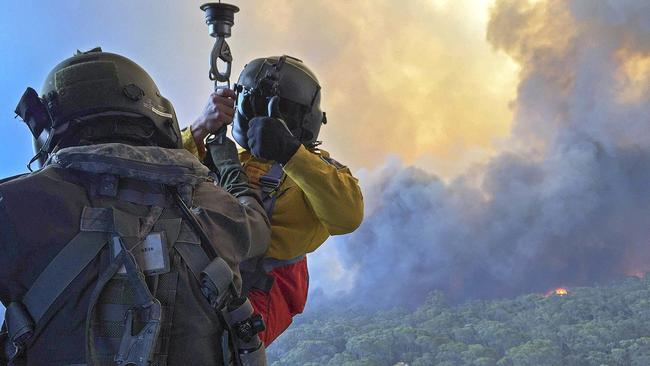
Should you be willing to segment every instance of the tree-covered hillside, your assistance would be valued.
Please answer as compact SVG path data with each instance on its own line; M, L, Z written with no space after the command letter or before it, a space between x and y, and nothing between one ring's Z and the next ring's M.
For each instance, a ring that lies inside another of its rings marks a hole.
M555 365L621 365L650 366L650 275L643 279L630 278L605 287L570 288L567 296L533 294L510 300L476 301L461 305L448 305L442 293L432 293L424 304L414 311L395 310L367 315L351 313L349 309L341 309L334 314L325 316L313 314L299 320L268 350L272 365L418 365L534 366Z

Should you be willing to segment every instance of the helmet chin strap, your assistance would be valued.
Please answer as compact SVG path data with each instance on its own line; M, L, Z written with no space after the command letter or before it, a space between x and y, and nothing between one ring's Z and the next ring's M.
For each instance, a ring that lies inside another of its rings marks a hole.
M38 162L38 170L40 170L44 165L46 161L50 154L45 150L45 146L50 146L53 134L48 133L48 137L45 143L41 144L38 151L36 153L27 164L27 169L31 172L35 171L31 167L33 163Z
M48 155L45 151L41 150L39 150L37 154L33 157L31 159L27 164L27 168L30 172L34 172L33 168L32 170L32 165L33 163L38 161L38 170L39 170L43 167L45 159L46 159Z

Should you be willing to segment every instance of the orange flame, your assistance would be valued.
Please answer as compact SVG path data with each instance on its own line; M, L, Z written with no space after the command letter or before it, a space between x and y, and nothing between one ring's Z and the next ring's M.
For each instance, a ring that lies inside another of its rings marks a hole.
M555 295L562 296L568 295L568 290L564 288L558 288L554 290Z
M568 291L566 288L560 287L555 289L554 289L546 293L545 297L548 297L553 295L562 297L568 295Z

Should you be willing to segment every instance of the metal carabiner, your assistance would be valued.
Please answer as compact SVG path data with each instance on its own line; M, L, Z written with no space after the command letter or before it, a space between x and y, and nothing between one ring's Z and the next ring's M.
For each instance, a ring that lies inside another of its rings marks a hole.
M226 41L225 37L217 37L217 39L211 53L210 64L209 79L215 81L215 89L217 89L217 82L227 83L227 87L230 88L230 81L231 69L233 58L228 44ZM222 72L218 67L218 61L220 58L226 65L226 70Z

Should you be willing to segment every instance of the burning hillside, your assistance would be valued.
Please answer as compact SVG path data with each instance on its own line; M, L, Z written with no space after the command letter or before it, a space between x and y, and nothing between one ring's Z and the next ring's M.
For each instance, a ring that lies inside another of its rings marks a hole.
M320 278L323 290L347 288L351 301L371 306L419 303L431 289L443 290L456 300L501 297L530 292L544 292L560 283L570 287L610 281L647 268L650 261L650 198L647 187L650 177L650 51L650 3L644 0L628 1L555 0L539 1L499 0L492 9L486 37L498 51L506 53L521 66L517 98L511 104L515 115L510 139L500 144L503 153L449 182L414 167L405 167L397 158L382 169L360 176L368 208L365 222L355 234L333 241L314 257L314 274L325 272Z

